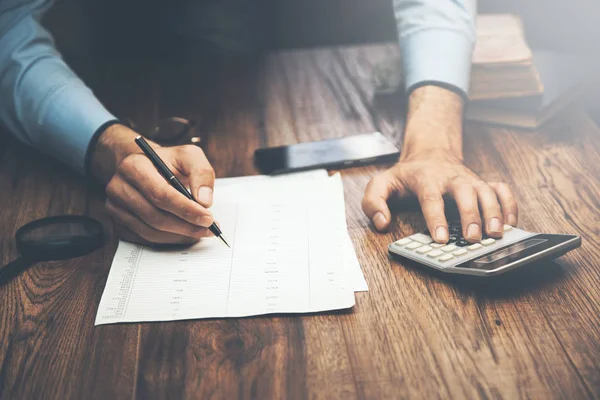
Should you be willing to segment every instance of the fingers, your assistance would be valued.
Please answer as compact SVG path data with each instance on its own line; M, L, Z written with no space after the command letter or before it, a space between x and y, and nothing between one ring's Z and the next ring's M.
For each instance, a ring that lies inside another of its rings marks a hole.
M211 207L213 200L213 191L215 178L215 174L202 149L194 145L186 145L177 148L178 155L173 161L176 168L184 175L188 178L192 195L199 202L205 207Z
M170 213L157 208L136 189L127 182L118 176L115 176L109 183L106 190L107 194L107 199L113 205L129 212L151 227L157 230L194 238L204 237L208 225L204 226L192 224Z
M518 211L516 202L509 187L505 184L501 183L490 183L489 185L483 182L476 182L474 183L466 182L453 185L452 192L457 204L461 217L461 222L463 229L463 236L469 241L473 242L481 240L483 228L483 226L487 235L494 238L502 238L504 230L504 222L509 220L516 224Z
M460 215L461 223L463 232L462 233L463 237L471 242L481 241L482 236L481 221L477 193L472 184L468 183L456 183L452 188L452 194L456 202Z
M389 226L391 221L391 213L388 206L387 201L393 192L393 174L388 170L373 177L367 186L362 202L362 209L365 214L370 219L377 230L382 231L386 230Z
M418 190L417 195L425 220L431 235L434 240L439 243L445 243L449 240L448 225L445 214L445 207L443 197L441 191L435 187L432 186L428 187L423 187Z
M210 226L213 220L212 215L208 210L201 205L185 197L175 189L169 185L165 179L161 176L152 164L146 157L140 154L134 154L124 159L119 167L117 173L120 177L132 186L136 188L142 196L150 202L155 208L172 214L192 224L202 226ZM165 161L171 161L177 157L172 157Z
M476 189L483 216L485 231L487 235L493 238L501 238L503 235L504 218L502 214L502 210L495 191L487 183L482 183L477 185Z
M513 194L510 188L507 184L503 183L496 182L492 182L488 184L494 189L501 206L502 211L504 218L505 223L512 226L516 226L518 222L518 206Z
M207 235L208 230L198 231L197 237L192 237L175 234L174 233L161 231L150 226L133 214L115 204L111 200L107 200L106 205L107 210L118 226L126 227L129 232L149 243L158 244L189 244L196 243L202 237ZM129 235L132 240L138 242L133 238Z
M410 192L417 196L430 233L434 240L439 243L446 243L449 239L448 225L445 213L444 195L452 195L456 202L460 215L463 237L470 242L481 241L484 230L487 237L502 238L504 231L504 222L516 226L518 213L516 201L510 189L503 183L485 183L459 161L452 159L432 160L427 158L402 161L386 172L378 175L369 182L362 203L363 210L378 230L388 229L391 219L387 202L392 192L403 196Z
M153 243L175 244L196 242L202 237L211 235L206 228L212 224L213 220L212 214L205 207L212 205L212 189L214 185L214 173L202 151L195 146L181 146L162 150L160 155L176 174L182 177L184 182L189 183L195 197L201 204L191 200L169 185L147 158L140 154L133 154L124 159L118 167L117 172L110 181L107 187L107 209L119 225L127 229L128 237ZM209 191L200 189L205 186Z

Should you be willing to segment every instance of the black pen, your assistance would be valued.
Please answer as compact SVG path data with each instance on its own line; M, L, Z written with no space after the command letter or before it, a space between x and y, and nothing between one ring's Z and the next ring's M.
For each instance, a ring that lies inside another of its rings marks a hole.
M195 202L195 199L181 182L172 172L142 136L138 136L134 139L136 143L150 160L159 172L168 182L174 188L189 199ZM208 229L216 236L222 240L228 247L230 247L218 226L213 222Z

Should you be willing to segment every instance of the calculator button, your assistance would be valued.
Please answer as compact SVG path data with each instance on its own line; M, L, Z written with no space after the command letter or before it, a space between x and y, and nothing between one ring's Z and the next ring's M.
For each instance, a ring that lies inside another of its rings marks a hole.
M412 243L406 246L406 248L412 250L417 249L417 248L422 246L422 244L418 242L412 242Z
M455 234L451 234L449 238L449 243L453 243L459 240L459 236Z
M461 227L459 226L450 226L449 229L450 234L460 234L461 232Z
M509 231L514 228L510 225L506 224L504 226L504 231Z
M445 245L446 244L438 243L432 243L428 245L430 246L437 249L438 248L444 247Z
M410 237L411 240L418 242L422 244L428 244L434 241L433 240L432 237L424 234L418 233L411 236Z
M416 252L422 254L426 253L434 249L430 246L424 245L417 249Z
M455 257L451 254L446 254L438 258L438 261L447 261Z
M496 240L492 238L488 238L481 241L481 243L482 245L487 246L494 244Z
M452 253L455 256L459 256L463 255L467 253L467 250L463 248L457 250Z
M443 254L444 254L444 252L438 249L434 249L434 250L427 253L427 256L430 257L434 258L439 256Z
M461 239L455 243L459 247L465 247L469 245L470 243L463 239Z
M453 244L449 244L451 245L447 245L441 248L441 250L445 252L449 252L453 251L457 249L457 246Z
M400 246L403 246L408 244L412 242L412 240L408 238L404 238L402 239L397 241L393 244Z
M466 248L469 250L476 250L482 247L483 247L480 243L477 243L473 244Z

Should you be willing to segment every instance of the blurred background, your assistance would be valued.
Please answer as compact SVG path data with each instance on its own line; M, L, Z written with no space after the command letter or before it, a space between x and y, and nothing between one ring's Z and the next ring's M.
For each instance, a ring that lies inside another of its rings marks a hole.
M181 0L168 1L134 0L57 0L56 4L48 14L44 22L55 36L58 46L68 60L76 64L91 53L119 56L141 57L161 55L165 49L174 50L173 42L189 49L197 47L198 37L210 37L222 47L229 48L232 52L241 51L272 50L395 41L397 36L391 0L258 0L254 1L234 0L201 1ZM528 43L532 49L547 49L584 54L600 60L600 0L478 0L479 13L515 13L523 19ZM586 105L596 120L600 122L600 83L590 81L590 89L585 100ZM219 31L224 27L236 32L235 39ZM203 18L202 31L198 31L197 18Z

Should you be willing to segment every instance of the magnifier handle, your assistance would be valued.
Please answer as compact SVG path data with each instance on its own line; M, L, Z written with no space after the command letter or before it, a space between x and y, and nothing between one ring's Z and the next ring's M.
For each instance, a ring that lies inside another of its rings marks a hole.
M21 256L11 262L0 268L0 285L4 284L11 280L13 277L17 275L24 270L31 264L31 260L25 257Z

